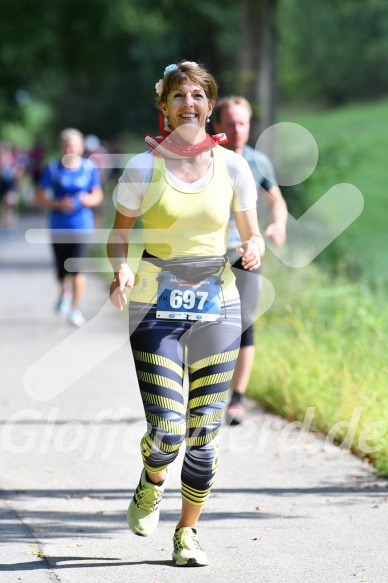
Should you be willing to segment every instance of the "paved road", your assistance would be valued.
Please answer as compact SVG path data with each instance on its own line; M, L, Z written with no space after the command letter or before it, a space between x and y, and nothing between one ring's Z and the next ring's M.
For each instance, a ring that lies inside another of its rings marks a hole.
M1 416L0 581L95 583L251 582L280 583L387 583L388 577L386 558L388 526L388 501L387 482L377 478L371 469L347 452L332 446L315 434L301 431L250 403L246 424L239 427L222 427L221 462L213 493L200 521L199 537L212 562L208 568L179 570L171 561L171 539L180 504L179 481L180 457L173 465L157 531L147 539L131 535L126 524L126 507L139 478L141 464L138 442L145 428L132 358L127 341L127 321L106 302L107 291L102 279L90 273L83 310L89 322L77 331L53 313L56 294L49 245L26 242L25 231L44 226L43 216L33 215L22 219L17 238L0 240L0 267L2 284L0 357L1 367Z

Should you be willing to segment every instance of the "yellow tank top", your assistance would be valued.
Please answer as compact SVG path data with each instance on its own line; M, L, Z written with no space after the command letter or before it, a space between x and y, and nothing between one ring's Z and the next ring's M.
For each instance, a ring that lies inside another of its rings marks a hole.
M226 166L219 148L213 147L213 176L209 184L196 192L186 192L179 190L170 181L167 173L164 159L155 156L151 183L143 198L141 210L144 246L148 253L166 260L177 257L214 256L225 255L227 247L227 238L233 191ZM134 301L156 303L157 283L156 276L161 269L146 261L140 261L134 287L129 298ZM222 288L224 299L231 299L239 296L234 283L234 276L228 264L222 274L224 282Z

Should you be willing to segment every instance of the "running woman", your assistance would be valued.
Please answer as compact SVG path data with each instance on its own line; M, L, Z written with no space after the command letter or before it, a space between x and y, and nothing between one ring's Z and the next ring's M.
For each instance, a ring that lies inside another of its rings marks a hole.
M239 349L241 328L240 303L233 273L226 255L229 218L232 209L241 239L240 252L243 269L251 271L260 267L264 244L258 226L256 210L256 186L248 165L242 157L222 147L226 136L210 136L205 129L217 99L217 83L203 66L193 62L183 61L168 66L156 85L157 105L162 116L161 137L145 136L150 150L132 158L125 169L116 190L117 202L115 221L109 237L107 252L115 274L110 291L111 302L120 310L127 304L126 288L131 289L129 310L130 340L147 422L147 431L140 444L144 467L137 487L128 509L128 526L136 535L149 536L158 525L160 504L166 486L169 468L184 441L186 446L181 473L181 514L173 535L173 560L177 566L208 566L208 558L198 542L197 523L212 488L219 462L218 445L221 418ZM136 274L132 272L127 262L131 231L138 216L141 216L145 249ZM189 391L187 406L184 405L183 379L188 369Z

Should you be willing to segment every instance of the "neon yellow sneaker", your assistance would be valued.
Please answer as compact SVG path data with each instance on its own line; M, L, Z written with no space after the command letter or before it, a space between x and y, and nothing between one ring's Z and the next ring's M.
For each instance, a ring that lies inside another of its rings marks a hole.
M201 547L197 538L196 530L190 527L182 527L176 531L173 537L174 549L172 555L173 560L177 566L197 567L202 566L207 566L209 563L207 556Z
M127 518L129 527L134 534L141 536L148 536L154 531L158 524L159 518L159 505L162 498L166 483L168 473L167 469L166 477L161 487L146 480L146 476L145 469L142 470L140 480L128 509Z

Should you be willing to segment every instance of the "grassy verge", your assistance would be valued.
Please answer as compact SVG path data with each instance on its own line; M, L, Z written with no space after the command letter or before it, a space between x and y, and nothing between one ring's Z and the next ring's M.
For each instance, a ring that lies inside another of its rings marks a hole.
M384 318L385 300L356 283L334 281L311 265L302 275L298 271L285 268L265 275L273 282L276 293L275 305L257 322L257 354L249 394L267 408L289 419L303 421L308 407L314 407L313 428L325 434L330 434L335 442L343 443L358 455L370 459L382 475L388 475L388 395L386 389L388 370L385 347L388 340L388 321ZM336 432L335 425L342 424Z
M257 323L257 357L248 394L267 408L289 419L303 421L308 407L314 407L312 427L349 447L356 454L370 459L381 475L388 476L388 395L387 390L388 368L385 346L388 340L388 324L385 292L388 280L386 254L388 239L386 227L385 158L388 145L388 135L384 129L388 121L388 102L352 107L302 116L287 116L287 120L299 123L311 131L319 146L320 158L316 172L303 187L302 194L308 207L336 182L351 182L363 192L365 204L362 214L322 255L314 264L300 270L287 268L268 253L264 265L264 271L275 287L276 299L272 307Z
M388 101L384 100L376 103L339 108L334 110L303 115L282 115L282 121L290 121L301 124L311 132L317 142L319 150L319 158L317 167L313 175L302 188L302 194L308 198L308 206L323 195L330 187L339 182L347 182L355 185L362 192L364 199L364 208L361 215L341 236L339 242L342 253L357 259L359 270L368 282L380 284L388 280L386 253L388 242L388 232L386 228L387 191L386 182L386 154L388 147L388 134L386 130L388 123Z

